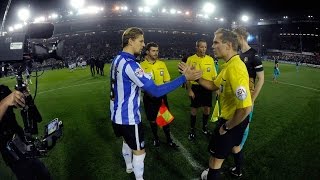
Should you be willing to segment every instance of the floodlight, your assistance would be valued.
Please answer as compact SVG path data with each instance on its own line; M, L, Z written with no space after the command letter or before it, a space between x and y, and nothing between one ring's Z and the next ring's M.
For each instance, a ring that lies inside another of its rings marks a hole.
M58 14L54 13L53 14L52 13L50 17L53 19L54 19L58 18Z
M216 8L214 4L208 2L206 3L205 3L203 7L203 11L207 14L211 14L215 11L215 7Z
M159 2L159 0L143 0L145 1L145 5L150 6L154 6L158 4Z
M143 12L148 13L152 12L151 11L151 8L147 6L146 5L143 9Z
M14 29L11 25L8 29L10 32L14 31Z
M127 6L123 6L122 5L121 10L126 11L128 10L128 7Z
M34 19L34 23L38 23L43 22L45 21L45 17L43 16L39 16L41 17L38 17Z
M21 9L18 11L18 15L19 19L21 19L23 21L27 21L29 19L30 15L30 11L27 9Z
M96 6L89 6L87 9L88 13L91 14L97 14L99 12L100 8Z
M15 24L14 26L14 30L20 29L24 26L21 24Z
M70 0L70 2L71 6L77 9L79 9L83 7L85 3L85 0Z
M243 15L241 18L242 21L247 22L249 19L250 18L246 15Z
M172 8L171 10L170 8L170 13L173 14L174 14L178 11L177 10Z

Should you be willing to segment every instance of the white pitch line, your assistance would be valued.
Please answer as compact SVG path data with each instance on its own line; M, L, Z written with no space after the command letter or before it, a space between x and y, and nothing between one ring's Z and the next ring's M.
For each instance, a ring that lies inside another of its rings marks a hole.
M180 151L182 154L187 160L192 167L196 170L201 170L206 169L198 163L195 159L193 159L191 155L187 149L172 135L172 139L179 147ZM76 85L62 87L44 91L37 93L40 94L50 92L63 89L75 87L80 86L92 84L104 82L105 81L96 81L98 82L93 82L80 84ZM197 178L194 178L191 180L195 179L199 179Z
M188 150L171 134L172 135L172 139L179 147L180 151L182 154L187 160L192 167L196 170L201 170L206 169L202 166L194 159L192 157Z
M320 92L320 89L317 89L304 86L300 85L299 85L288 83L278 81L277 83L288 85L293 86L300 87L306 89L315 91ZM272 81L267 81L270 82L274 82Z
M44 91L39 92L38 94L41 94L54 91L64 89L75 87L79 86L88 85L92 84L106 82L104 81L96 81L98 82L94 82L79 84L70 86L66 86L59 88L52 89Z

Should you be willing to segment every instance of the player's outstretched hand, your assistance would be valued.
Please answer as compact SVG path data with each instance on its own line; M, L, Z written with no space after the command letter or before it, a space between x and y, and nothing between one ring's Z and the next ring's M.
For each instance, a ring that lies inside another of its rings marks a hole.
M193 67L191 67L187 65L183 62L180 62L178 66L179 67L179 71L183 74L185 75L186 79L190 81L192 80L196 80L200 78L201 78L202 74L202 71L198 70L194 70L196 69Z

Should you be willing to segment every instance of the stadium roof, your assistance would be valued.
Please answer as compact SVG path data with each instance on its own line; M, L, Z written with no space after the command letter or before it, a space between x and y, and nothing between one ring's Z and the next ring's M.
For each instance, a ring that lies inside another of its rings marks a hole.
M197 13L202 13L203 4L206 2L213 2L216 6L216 10L214 13L214 18L226 18L230 21L236 21L243 13L247 13L257 19L272 19L276 21L288 16L292 18L296 17L301 18L306 18L312 14L312 19L319 19L316 7L311 0L306 0L301 2L286 0L258 0L260 1L252 0L196 0L158 0L159 4L155 7L159 9L165 7L170 11L170 8L181 8L182 11L190 11L194 15ZM10 10L7 17L6 26L15 23L14 21L17 21L17 11L22 7L26 7L30 6L33 16L43 16L43 14L48 15L48 13L59 12L67 12L71 9L70 0L27 0L12 0ZM114 5L123 5L127 6L129 10L133 9L133 11L137 10L138 6L141 6L147 0L124 0L120 1L112 0L84 0L89 3L105 7L106 11L109 11ZM0 20L1 22L7 5L9 0L2 0L0 3Z
M193 8L205 2L212 2L218 5L219 8L216 8L221 12L228 12L230 10L236 14L242 11L249 11L261 15L267 15L274 14L282 16L287 15L316 15L317 10L317 6L315 5L315 1L308 0L302 1L280 0L240 0L242 1L234 0L197 0L199 1L191 0L158 0L163 5L167 5L180 6L188 8ZM12 0L12 6L20 6L24 4L29 3L38 11L44 11L67 7L69 6L69 0L45 0L47 1L39 0ZM133 1L127 0L120 1L112 0L87 0L88 2L93 3L101 4L120 3L127 3L133 5L141 4L145 0L137 0ZM1 0L0 4L1 20L8 0Z

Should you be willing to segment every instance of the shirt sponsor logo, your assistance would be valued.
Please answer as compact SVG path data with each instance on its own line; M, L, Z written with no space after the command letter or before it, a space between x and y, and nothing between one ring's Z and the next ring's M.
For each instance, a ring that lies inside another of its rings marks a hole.
M247 95L246 89L242 86L239 86L236 90L236 96L239 100L243 100L246 99Z
M135 71L135 75L139 78L143 77L144 73L143 69L139 68L138 67Z

